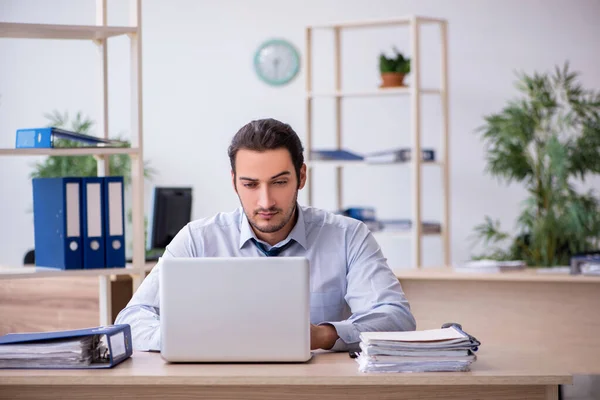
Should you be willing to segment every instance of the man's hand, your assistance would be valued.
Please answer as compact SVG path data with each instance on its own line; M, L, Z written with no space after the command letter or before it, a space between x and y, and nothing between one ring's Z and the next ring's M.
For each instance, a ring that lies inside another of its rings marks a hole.
M315 325L311 324L311 350L320 349L328 350L331 349L339 337L335 328L331 325Z

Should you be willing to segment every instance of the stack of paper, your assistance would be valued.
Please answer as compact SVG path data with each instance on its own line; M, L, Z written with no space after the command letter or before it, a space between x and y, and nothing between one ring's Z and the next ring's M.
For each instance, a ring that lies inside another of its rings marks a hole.
M504 261L485 259L469 261L461 265L453 267L456 272L475 272L492 273L514 271L525 270L527 265L523 260Z
M364 160L368 163L386 163L407 162L411 160L411 148L401 148L399 149L394 149L372 153L365 155ZM432 149L421 149L422 158L421 156L423 162L430 162L435 161L435 151Z
M470 366L476 359L475 352L480 344L477 340L454 326L448 328L405 332L361 332L360 354L356 359L359 365L359 371L364 372L430 372L453 371L470 371Z

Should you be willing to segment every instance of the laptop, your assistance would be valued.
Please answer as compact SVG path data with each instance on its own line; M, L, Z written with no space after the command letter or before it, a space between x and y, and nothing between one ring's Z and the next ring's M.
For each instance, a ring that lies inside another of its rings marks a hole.
M303 362L311 359L310 342L310 307L309 264L307 259L300 257L222 257L218 258L161 258L160 276L160 308L161 356L169 362Z

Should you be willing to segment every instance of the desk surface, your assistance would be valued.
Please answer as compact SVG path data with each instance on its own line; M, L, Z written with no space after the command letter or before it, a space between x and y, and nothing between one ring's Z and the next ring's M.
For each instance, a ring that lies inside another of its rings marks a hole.
M41 268L33 266L12 267L6 266L0 266L0 279L21 279L32 278L55 277L88 277L99 276L122 275L140 275L149 271L154 267L155 263L147 263L141 268L135 268L130 264L123 268L110 268L88 269L64 270L48 268Z
M556 282L579 283L600 283L600 276L595 276L573 275L547 272L543 273L537 272L535 268L529 268L525 270L510 272L489 273L477 272L458 272L448 267L445 268L398 269L394 271L397 277L402 280L422 280L465 281L469 280L480 281L501 281L524 282Z
M295 364L170 364L165 362L158 353L137 352L128 360L112 369L100 370L0 370L0 386L20 385L34 386L41 385L73 385L77 386L94 385L179 385L202 386L242 385L246 386L263 385L326 386L397 385L555 385L572 383L572 376L543 359L546 355L532 354L513 358L510 352L500 348L479 350L478 360L472 365L472 371L457 373L373 374L360 373L356 362L348 357L347 353L317 353L310 362Z

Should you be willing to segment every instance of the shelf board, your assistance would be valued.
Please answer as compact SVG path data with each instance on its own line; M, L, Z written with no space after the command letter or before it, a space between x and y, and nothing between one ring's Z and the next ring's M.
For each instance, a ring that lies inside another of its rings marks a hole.
M133 268L130 263L124 268L112 268L90 269L68 270L63 270L48 268L41 268L32 266L12 267L0 267L0 280L5 279L23 279L32 278L55 277L75 277L73 276L86 277L104 276L115 275L135 275L142 274L149 271L154 267L155 263L147 263L141 268Z
M91 40L105 39L111 37L136 33L138 27L116 26L61 25L47 24L15 23L0 22L0 37L5 38L47 39Z
M600 283L600 276L580 275L574 275L559 273L548 273L540 272L540 268L530 267L524 270L500 272L486 272L482 271L464 272L460 272L451 267L428 267L424 268L398 268L393 270L398 278L404 280L427 281L477 281L481 282L494 281L517 282L551 282L596 283Z
M371 163L363 161L335 161L307 161L307 167L312 168L320 166L340 167L359 166L390 166L394 165L405 166L409 167L412 166L412 162L404 162L382 163ZM426 162L422 161L420 165L429 165L442 166L444 162L438 161L428 161Z
M414 19L423 24L434 23L442 24L446 22L446 20L437 18L418 16L413 16L409 15L387 19L378 19L342 22L330 24L316 25L309 26L310 29L332 29L339 28L343 29L354 28L367 28L398 25L410 25Z
M376 236L399 237L406 238L410 238L412 234L412 230L382 230L380 231L375 231L371 233ZM440 236L442 232L423 232L422 230L421 236Z
M81 147L77 148L36 148L0 149L0 156L4 155L23 156L23 155L30 156L42 156L46 155L51 156L76 156L99 155L107 155L128 154L132 155L139 154L139 149L137 148L97 147Z
M373 97L382 96L405 95L409 95L413 92L411 87L400 87L396 88L390 88L359 91L343 91L321 92L306 92L306 98L338 98L345 97ZM420 90L420 94L440 94L442 90L426 88Z

